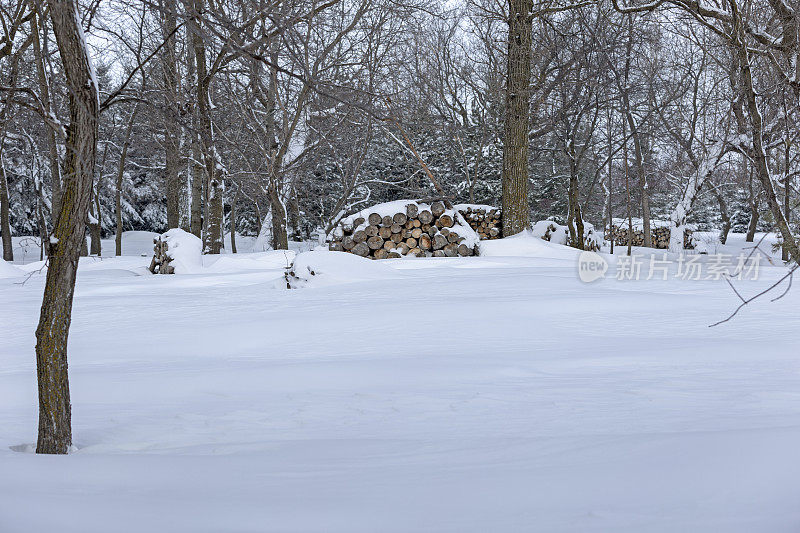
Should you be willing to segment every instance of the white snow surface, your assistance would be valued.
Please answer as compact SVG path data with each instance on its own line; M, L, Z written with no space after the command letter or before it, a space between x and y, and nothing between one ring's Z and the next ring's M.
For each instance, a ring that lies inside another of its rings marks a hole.
M462 204L457 204L453 206L455 210L459 211L463 211L471 207L474 210L499 211L500 211L500 208L487 204L473 204L466 203Z
M297 255L293 268L306 271L307 287L286 291L283 277L289 252L223 255L191 274L153 277L146 270L150 257L81 258L68 348L75 450L65 457L30 454L36 437L37 399L34 339L45 275L34 262L19 268L34 273L24 285L11 277L0 282L0 532L17 533L55 530L67 533L121 532L485 532L792 532L800 530L800 364L796 347L800 293L795 288L778 301L759 300L726 325L707 327L733 310L738 301L724 281L578 281L575 251L525 234L481 243L482 257L369 261L345 253L316 251ZM746 295L756 294L786 272L765 262L759 280L736 285ZM750 246L735 234L716 250L731 254ZM621 258L602 254L611 263Z
M16 267L12 264L0 259L0 278L7 278L21 276L25 274L23 271Z

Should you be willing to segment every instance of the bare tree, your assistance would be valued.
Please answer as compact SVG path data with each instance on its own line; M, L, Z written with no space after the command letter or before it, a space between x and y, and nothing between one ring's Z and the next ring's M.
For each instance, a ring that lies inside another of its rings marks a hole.
M51 238L48 268L40 319L36 332L37 342L36 347L39 388L39 424L37 453L65 454L72 444L70 399L67 364L67 345L78 261L89 204L91 200L100 104L96 79L74 0L49 0L48 5L69 92L69 124L67 131L64 171L64 193L60 212Z
M509 0L508 23L508 45L503 156L502 193L503 235L510 236L525 230L530 226L530 212L528 202L528 147L532 41L532 22L533 0Z

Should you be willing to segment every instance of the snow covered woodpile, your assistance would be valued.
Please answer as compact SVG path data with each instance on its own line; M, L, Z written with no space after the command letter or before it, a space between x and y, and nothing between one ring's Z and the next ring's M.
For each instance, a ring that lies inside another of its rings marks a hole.
M532 232L534 236L556 244L569 245L569 229L566 225L561 225L551 220L545 220L534 223ZM599 232L595 230L593 225L584 220L584 250L593 251L599 251L602 245L602 239Z
M446 208L443 202L434 202L430 204L412 200L401 200L376 205L343 219L334 231L329 246L329 250L346 252L375 259L398 258L407 256L424 257L448 257L477 255L478 235L456 210Z
M154 239L154 255L149 270L154 274L182 274L194 272L202 268L202 242L200 238L181 229L175 228Z
M472 204L461 204L454 207L478 235L481 240L487 240L502 238L501 230L502 224L501 210L490 205Z
M669 222L660 220L651 220L650 222L652 243L654 248L663 249L669 249L671 226ZM610 240L613 239L615 244L621 246L627 246L628 242L628 233L629 223L628 219L618 218L612 220L611 232L606 234L606 239ZM644 246L644 227L642 219L637 218L632 219L633 227L632 246ZM695 245L693 237L694 226L685 226L683 241L684 249L694 249Z
M153 240L154 246L154 255L149 268L150 272L154 274L174 274L174 267L169 265L171 258L167 255L168 247L167 242L160 237L158 237Z

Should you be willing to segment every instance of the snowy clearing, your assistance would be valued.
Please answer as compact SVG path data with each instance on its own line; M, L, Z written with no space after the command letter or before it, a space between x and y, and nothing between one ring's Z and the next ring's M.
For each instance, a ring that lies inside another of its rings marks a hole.
M130 257L81 259L69 348L74 440L78 450L67 456L38 456L29 452L36 437L37 397L34 338L44 280L39 263L0 265L0 524L3 533L57 530L64 532L446 531L785 532L800 530L800 364L795 349L800 293L795 289L778 302L757 301L729 324L707 327L733 310L737 299L723 280L578 281L575 250L526 236L481 243L483 257L370 261L337 252L298 254L295 269L305 268L303 289L285 290L284 268L294 253L270 252L219 256L191 274L153 277L145 270L151 258L130 247ZM778 279L786 270L764 263L758 280L738 285L749 296ZM734 234L721 253L737 253L749 245Z

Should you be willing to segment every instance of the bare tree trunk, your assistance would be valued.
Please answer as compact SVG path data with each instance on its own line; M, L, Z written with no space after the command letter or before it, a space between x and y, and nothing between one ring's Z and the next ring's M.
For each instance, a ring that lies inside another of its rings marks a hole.
M284 204L281 199L277 188L276 179L271 179L268 192L270 202L272 217L272 244L274 250L284 250L288 249L288 242L287 219L286 210Z
M274 66L278 64L277 45L277 39L272 39L270 57L273 65L270 69L270 78L267 97L269 104L267 119L267 136L271 144L270 149L270 166L268 190L268 198L270 202L272 221L272 246L274 250L283 249L288 249L287 213L279 190L281 178L280 170L282 165L281 156L277 140L276 108L277 104L277 70Z
M13 261L13 246L11 237L10 216L10 195L3 153L5 146L6 131L7 121L12 117L9 117L12 102L17 82L17 74L20 55L16 53L12 56L9 76L6 83L11 90L5 92L2 107L0 111L0 234L2 241L3 260Z
M570 158L570 172L568 194L568 228L570 235L570 245L581 250L584 250L584 227L579 200L578 170L575 164L575 154L571 153L568 157Z
M231 204L231 209L229 217L230 223L231 245L231 253L237 253L236 240L236 208L238 197L238 189L237 192L233 197Z
M607 132L608 154L607 186L606 191L606 202L608 235L611 235L610 244L610 252L613 256L614 250L613 225L612 196L612 177L613 155L612 132L612 121L611 106L609 105L607 109Z
M641 201L644 241L643 245L646 247L652 247L651 227L650 221L651 217L649 202L649 193L647 179L644 162L644 153L640 134L638 130L638 125L629 109L626 112L628 124L631 129L631 134L634 145L634 153L638 182L641 194ZM627 95L623 98L626 102L627 107Z
M123 231L122 208L122 195L124 171L134 122L140 106L137 102L132 110L127 124L118 166L115 184L116 223L115 240L115 256L122 256L122 239Z
M754 201L752 201L750 206L751 210L751 214L748 225L745 242L754 242L755 235L759 221L760 215L758 204Z
M297 199L297 192L293 186L289 204L289 209L292 231L294 240L302 241L304 237L301 233L300 224L300 210L299 203Z
M623 133L623 159L625 178L628 223L627 242L627 255L632 256L632 246L634 229L632 222L631 197L629 178L629 167L627 141L627 128L625 118L622 119Z
M755 234L760 216L760 210L758 193L754 187L752 170L747 164L747 158L743 158L743 167L747 175L749 196L748 197L748 202L750 210L750 216L745 242L754 242Z
M49 263L39 324L36 331L37 342L36 347L39 394L39 423L37 453L66 454L72 443L71 426L71 409L67 365L67 345L79 252L84 237L85 223L91 197L97 139L99 106L98 89L74 0L48 0L50 14L64 70L69 96L69 109L70 123L67 130L64 193L60 212L51 238Z
M40 261L44 259L44 255L47 248L48 235L47 226L45 219L43 207L45 203L45 196L42 187L43 187L41 181L37 185L36 189L37 197L37 204L36 208L37 218L37 222L41 244L40 249Z
M203 184L205 180L205 170L201 163L202 155L200 151L200 145L196 133L191 133L191 188L190 211L190 232L202 239L203 225ZM194 123L196 126L197 122L195 119Z
M791 222L790 193L791 189L790 148L790 144L786 142L784 155L785 161L784 195L783 202L784 215L788 224L792 223ZM784 245L782 248L782 260L785 262L789 260L789 251Z
M511 236L527 229L531 223L528 202L528 150L530 89L532 42L532 26L531 13L533 6L532 0L509 0L507 77L506 84L502 185L502 220L504 236Z
M262 230L262 226L263 220L257 199L253 201L256 219L257 227L257 234L260 235Z
M204 0L193 0L193 6L194 12L192 16L193 24L192 42L197 72L197 107L199 122L199 135L207 181L206 201L207 209L206 217L207 223L207 231L204 237L204 253L219 254L223 247L222 232L224 184L224 172L214 142L213 126L211 118L210 89L211 78L207 68L205 43L199 29L199 14L203 12L204 6Z
M38 25L38 1L31 4L37 7L31 18L31 35L33 44L39 90L42 107L45 113L51 113L50 84L45 66L45 54L41 44ZM44 130L49 153L52 195L51 204L51 217L53 225L55 225L57 215L60 211L60 205L62 193L62 180L58 148L55 131L49 127Z
M164 126L166 211L168 228L178 228L180 223L180 204L182 184L180 176L180 128L178 112L178 89L176 43L176 16L177 4L176 0L162 0L160 11L162 22L162 35L167 39L160 57L161 61L164 84L164 98L165 102L163 114Z
M13 261L13 246L11 237L10 218L10 204L7 179L4 160L3 159L3 147L0 145L0 234L2 234L3 259L6 261Z
M641 197L642 216L644 240L643 245L647 247L652 247L652 242L650 222L651 216L649 202L649 194L644 162L644 150L638 123L632 113L629 95L630 88L628 79L633 45L633 21L632 16L628 16L628 38L626 50L625 85L622 89L622 98L624 111L634 145L634 154L637 174Z
M83 238L81 242L81 246L79 256L82 257L88 257L89 254L87 242L87 237L86 232L89 226L85 224L84 229L84 233Z
M93 196L94 198L94 202L90 203L90 210L93 219L89 225L90 231L90 255L101 256L101 229L99 194L99 182L98 184L98 190L96 190Z
M203 228L203 220L202 216L204 171L201 161L202 156L197 132L200 126L196 102L192 110L192 126L188 134L191 148L190 161L189 165L191 178L190 194L190 223L190 232L199 238L202 238ZM197 85L196 76L195 57L194 50L187 52L188 76L191 84ZM191 23L187 25L187 40L191 40L195 32L195 24Z
M730 232L732 224L725 199L722 193L717 186L712 184L711 187L719 204L722 225L719 236L719 240L721 244L726 244L729 232Z

